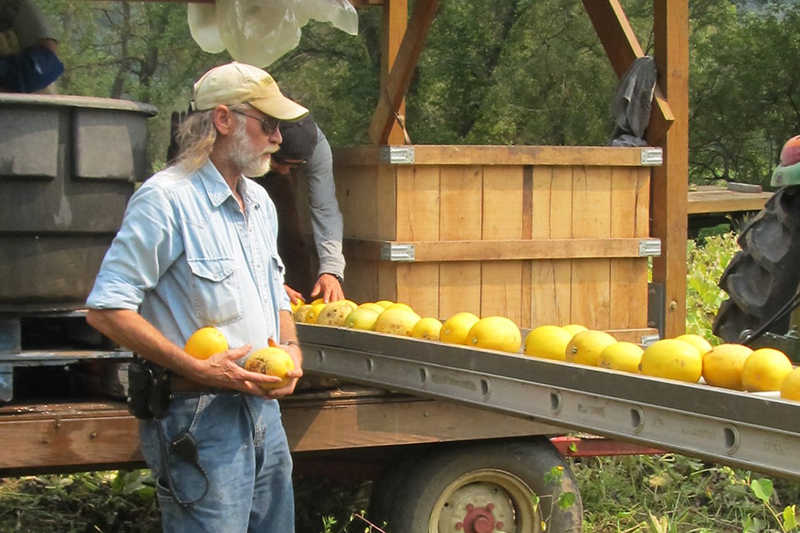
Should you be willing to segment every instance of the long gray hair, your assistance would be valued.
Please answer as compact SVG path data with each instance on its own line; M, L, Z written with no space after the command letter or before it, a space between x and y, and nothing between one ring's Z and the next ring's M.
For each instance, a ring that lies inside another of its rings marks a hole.
M177 138L180 150L177 163L183 165L191 173L203 166L208 160L217 137L217 131L214 121L214 109L192 113L183 120L180 125ZM247 109L243 104L227 106L232 110L238 110ZM244 124L246 117L237 115L235 117L240 126Z
M192 113L181 122L177 137L180 150L177 163L186 167L190 173L196 171L207 162L217 137L217 132L213 117L214 109Z

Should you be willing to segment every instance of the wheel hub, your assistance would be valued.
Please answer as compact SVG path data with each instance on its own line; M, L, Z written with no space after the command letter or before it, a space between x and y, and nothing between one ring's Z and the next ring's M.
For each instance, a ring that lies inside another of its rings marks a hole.
M494 506L491 502L484 507L477 507L470 502L466 507L467 513L462 521L456 522L456 529L464 531L464 533L492 533L501 529L505 526L502 521L497 521L492 513Z
M455 479L446 487L434 505L427 533L542 533L539 511L532 505L532 496L536 494L527 484L509 472L495 469L483 469L470 472Z

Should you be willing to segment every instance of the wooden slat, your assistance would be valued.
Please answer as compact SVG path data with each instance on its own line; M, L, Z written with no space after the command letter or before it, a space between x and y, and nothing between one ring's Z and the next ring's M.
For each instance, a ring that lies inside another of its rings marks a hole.
M440 190L439 168L433 167L400 166L396 167L397 184L397 241L438 241L440 236L439 228L440 220Z
M661 239L664 255L654 260L653 281L664 284L666 305L666 337L673 337L685 332L686 260L688 173L688 126L689 110L688 87L689 65L689 27L688 0L674 0L667 2L654 2L654 54L659 75L659 84L664 90L676 118L675 122L668 132L662 146L664 150L664 165L653 170L652 205L653 235Z
M337 197L339 206L345 220L344 233L345 237L364 239L379 239L378 213L379 190L376 190L375 175L379 170L377 166L351 166L343 164L337 164L334 169L335 176L337 176ZM306 197L297 200L307 203Z
M618 77L622 77L636 58L642 57L644 53L630 25L618 0L583 0L583 3L601 42ZM654 145L658 144L675 119L673 112L665 99L661 88L657 85L654 96L654 102L647 134L648 141Z
M378 105L373 115L369 129L370 139L376 144L386 144L394 121L394 115L398 113L410 83L439 4L439 0L417 0L414 4L407 31L404 36L391 71L387 77L385 86L381 88Z
M398 243L400 244L413 244L415 252L414 262L502 261L564 259L621 258L629 258L640 257L639 252L640 238L586 238L584 239L543 239L492 241L455 241ZM345 240L345 247L349 255L376 259L380 258L381 246L392 243L382 241Z
M562 430L516 417L501 415L448 402L399 396L380 395L309 399L299 394L281 401L284 427L293 453L377 446L561 433ZM26 471L54 471L68 467L88 470L100 467L107 469L143 467L138 436L138 420L128 414L121 404L110 410L101 405L79 404L51 405L51 409L24 408L21 413L4 413L0 418L0 445L4 448L0 458L0 474L22 475Z
M610 328L626 328L645 327L647 323L647 258L638 259L617 259L612 261L610 267L610 291L609 306L611 319ZM611 210L613 214L611 233L613 237L632 238L646 236L648 227L647 214L649 199L649 175L641 169L632 169L614 168L612 172L612 185Z
M647 259L616 259L611 262L609 305L610 321L609 328L634 328L647 326L648 296L647 271Z
M3 452L0 456L0 471L8 469L42 468L47 466L72 467L83 465L116 465L120 468L142 462L138 440L138 421L123 411L116 416L80 417L52 417L48 419L9 419L5 417L0 422L0 442Z
M632 328L630 329L611 329L606 331L614 337L618 341L630 342L636 344L642 344L642 337L651 337L658 334L658 330L654 328Z
M532 233L533 239L552 239L567 240L572 238L572 168L556 167L533 167L533 224ZM570 320L571 294L571 266L568 260L532 261L531 270L531 327L547 324L566 325Z
M544 434L561 434L563 430L511 416L500 415L444 401L406 401L402 402L360 403L347 408L294 409L282 403L284 424L291 449L294 453L405 444L410 444Z
M398 239L439 241L440 210L440 195L439 168L433 167L397 166L396 170L397 182L397 231ZM396 269L397 281L397 301L409 304L421 315L439 317L439 267L435 264L399 264Z
M389 300L394 302L398 301L398 267L397 263L382 262L378 262L378 290L376 299L385 300Z
M533 167L527 165L523 167L523 203L522 238L526 240L532 239L533 233ZM522 264L521 275L521 310L519 326L527 327L531 327L532 287L531 283L532 271L532 261L524 261Z
M650 213L651 199L651 170L642 168L638 170L637 177L636 210L635 218L636 222L636 231L635 235L638 237L646 237L651 235Z
M747 193L728 190L724 187L714 186L699 186L696 191L688 192L688 215L707 214L722 214L753 211L760 211L773 193L769 192L753 193Z
M387 88L387 80L395 62L403 39L407 29L408 19L408 0L392 0L385 4L382 11L382 33L381 74L380 85L382 89ZM394 116L390 114L389 119L391 123L386 139L386 144L405 144L405 134L401 125ZM398 107L397 112L398 116L404 117L406 104L404 97Z
M380 239L395 239L397 234L397 182L397 167L377 166L377 179L375 179L374 168L372 180L364 184L369 190L375 190L376 198L376 217L371 221L361 221L361 223L375 226ZM397 302L398 281L397 276L397 265L380 261L377 265L377 282L378 290L376 299L384 299Z
M397 186L396 167L386 166L377 166L377 181L373 168L372 178L364 182L363 186L369 191L375 191L376 195L375 214L371 220L360 219L359 223L377 228L378 239L393 240L397 239ZM358 209L358 205L354 205L354 209Z
M379 261L361 257L357 260L351 261L348 253L348 261L346 267L346 274L343 287L344 292L347 298L360 303L372 300L379 294L378 279L378 275Z
M472 145L414 145L414 165L471 165L479 163L483 166L496 165L579 166L632 166L641 167L642 148L591 146L497 146ZM373 146L336 148L333 152L335 160L343 161L350 165L381 165L381 147Z
M523 238L523 169L519 165L505 167L488 167L483 170L483 222L482 239L487 240L519 240ZM482 262L481 283L481 316L504 316L519 324L521 320L522 306L522 261Z
M420 316L438 318L442 315L439 310L439 289L440 285L439 272L439 265L435 263L399 263L397 267L397 301L409 304Z
M574 237L604 239L610 237L612 216L611 201L611 168L594 168L589 171L584 167L576 167L573 172L573 206L572 233ZM590 259L579 261L572 261L572 272L571 276L572 290L570 321L594 329L609 329L611 323L610 310L610 261L606 259Z
M482 205L482 168L475 166L441 167L440 184L440 237L441 241L448 241L468 239L473 240L480 240L482 235L482 210L474 207ZM439 310L442 318L448 318L457 312L470 312L480 315L480 285L481 267L479 263L453 262L440 265L440 295Z

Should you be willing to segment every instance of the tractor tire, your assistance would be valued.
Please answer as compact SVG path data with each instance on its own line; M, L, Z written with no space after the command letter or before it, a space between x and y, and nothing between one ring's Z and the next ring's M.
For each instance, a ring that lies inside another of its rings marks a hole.
M434 533L500 531L518 533L565 533L581 531L583 512L577 483L565 459L545 437L450 445L437 449L409 463L403 461L403 469L395 469L376 485L375 499L370 502L370 521L392 533ZM574 501L562 509L557 503L560 494L573 493ZM538 499L539 505L532 505Z
M728 343L742 342L741 335L744 330L757 330L773 317L797 291L800 280L800 186L788 186L780 189L767 201L763 210L746 225L738 240L742 250L736 254L721 276L719 286L728 293L729 299L722 303L712 328L713 333ZM771 327L769 331L784 335L788 330L791 317L788 315Z

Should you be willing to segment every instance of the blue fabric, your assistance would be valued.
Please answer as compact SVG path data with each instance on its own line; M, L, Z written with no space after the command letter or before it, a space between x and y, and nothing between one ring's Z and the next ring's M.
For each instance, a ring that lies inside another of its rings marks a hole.
M164 533L292 533L294 529L294 504L291 477L292 462L276 401L238 393L206 394L175 393L168 414L162 421L141 421L140 432L144 457L158 479L157 492L162 515L162 525ZM199 468L179 456L169 445L175 438L186 433L191 434L197 444Z
M33 46L20 53L0 58L0 87L10 92L29 93L43 89L56 80L64 72L64 66L55 54L47 48L42 46Z
M274 206L263 188L246 179L241 180L241 193L244 199L246 216L242 214L229 187L212 163L208 163L189 176L181 167L171 167L151 177L136 192L129 203L122 225L105 258L87 303L88 308L139 310L140 314L176 345L182 346L193 332L204 326L215 326L225 335L232 349L250 343L255 350L267 346L269 336L279 341L279 309L291 311L289 301L283 286L284 267L276 249L277 219Z
M263 188L242 177L239 191L244 201L244 215L225 180L210 161L193 174L174 166L149 178L131 198L120 229L107 254L86 305L94 309L134 309L179 347L200 327L214 325L223 332L232 348L251 343L254 350L267 346L269 336L279 340L279 309L291 310L283 284L283 265L276 251L277 220L274 206ZM162 420L141 423L142 448L147 462L163 483L158 488L165 532L291 533L293 529L291 462L277 402L234 392L211 395L174 394L167 414ZM168 444L187 430L196 440L202 471L169 449Z

